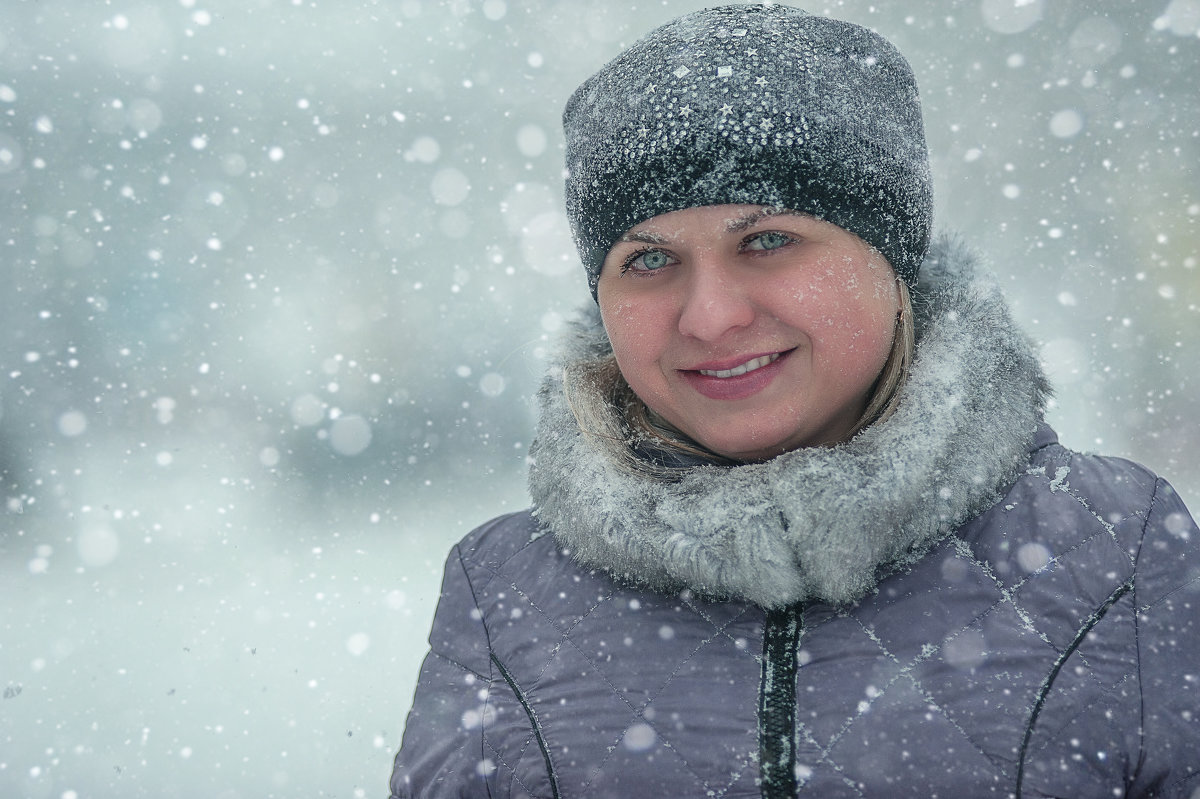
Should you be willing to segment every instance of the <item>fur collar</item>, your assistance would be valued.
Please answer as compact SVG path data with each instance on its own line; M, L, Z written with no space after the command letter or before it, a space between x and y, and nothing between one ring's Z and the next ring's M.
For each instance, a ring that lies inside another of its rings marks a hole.
M536 519L583 566L605 570L619 580L666 592L686 588L710 596L745 599L767 608L814 600L837 604L853 603L873 590L881 576L915 561L958 526L994 504L1023 467L1050 390L1031 345L1017 329L993 277L979 268L976 256L955 238L943 237L934 243L913 293L917 343L916 356L896 413L840 446L794 450L766 462L728 467L696 466L675 482L659 482L624 471L579 427L565 399L561 365L611 352L594 305L568 331L557 367L550 370L540 392L541 415L531 453L529 481Z

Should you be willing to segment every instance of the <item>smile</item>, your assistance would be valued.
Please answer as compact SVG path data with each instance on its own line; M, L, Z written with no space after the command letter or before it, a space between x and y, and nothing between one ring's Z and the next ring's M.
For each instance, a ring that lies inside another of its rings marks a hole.
M720 370L708 370L702 369L696 371L707 377L724 378L737 377L769 365L781 357L781 352L758 357L730 369Z

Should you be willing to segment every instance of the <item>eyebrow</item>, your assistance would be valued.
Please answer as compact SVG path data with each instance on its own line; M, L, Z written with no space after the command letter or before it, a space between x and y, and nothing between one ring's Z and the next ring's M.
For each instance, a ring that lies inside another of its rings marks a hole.
M778 216L806 216L801 213L782 208L768 206L759 210L731 220L726 225L725 232L732 233L740 232L753 227L766 218ZM648 231L631 231L620 237L619 242L631 242L646 243L658 245L666 245L671 242L667 237Z
M731 233L743 231L753 227L766 218L778 216L804 216L801 213L778 207L769 206L731 221L726 225L726 231Z
M643 231L633 231L625 234L618 240L621 242L637 242L661 245L665 245L670 242L667 238L654 233Z

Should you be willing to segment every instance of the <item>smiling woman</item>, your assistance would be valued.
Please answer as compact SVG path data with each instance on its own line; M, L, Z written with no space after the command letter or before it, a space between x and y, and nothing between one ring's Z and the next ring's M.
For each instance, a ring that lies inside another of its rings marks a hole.
M853 25L772 4L728 6L690 14L655 30L583 83L566 106L567 209L594 300L563 338L560 358L543 383L529 476L533 508L485 523L452 551L422 674L391 780L392 797L960 796L1190 797L1200 788L1200 699L1191 676L1199 659L1200 532L1170 484L1135 463L1069 451L1042 420L1049 389L1034 349L1015 325L992 277L957 237L931 235L932 189L917 90L906 60L880 35Z

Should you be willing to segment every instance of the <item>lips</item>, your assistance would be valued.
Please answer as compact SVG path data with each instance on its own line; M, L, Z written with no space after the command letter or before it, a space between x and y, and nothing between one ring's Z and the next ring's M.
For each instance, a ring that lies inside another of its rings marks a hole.
M787 350L748 357L742 356L723 363L717 362L701 364L702 368L678 371L684 380L697 392L709 399L730 401L750 398L767 388L782 369L788 357L795 350Z

